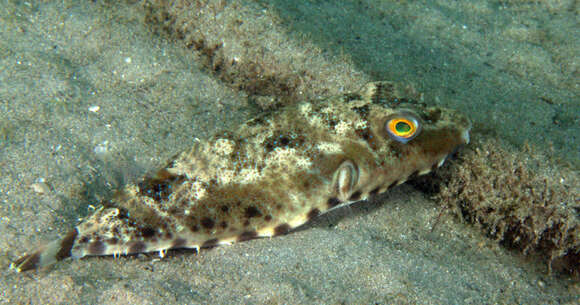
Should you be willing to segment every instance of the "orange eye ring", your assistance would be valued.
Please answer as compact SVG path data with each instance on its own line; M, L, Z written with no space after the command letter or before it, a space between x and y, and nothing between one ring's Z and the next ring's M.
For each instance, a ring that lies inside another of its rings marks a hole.
M420 120L418 116L414 113L408 110L404 110L391 115L387 118L385 126L387 133L392 139L402 143L406 143L413 139L420 133L422 125Z

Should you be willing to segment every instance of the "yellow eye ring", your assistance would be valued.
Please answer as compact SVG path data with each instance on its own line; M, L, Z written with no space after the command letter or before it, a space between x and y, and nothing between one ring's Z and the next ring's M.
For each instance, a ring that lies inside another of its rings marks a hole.
M406 143L416 137L420 133L422 125L420 120L418 116L414 113L407 110L403 110L389 116L386 121L385 126L387 133L392 139L402 143Z

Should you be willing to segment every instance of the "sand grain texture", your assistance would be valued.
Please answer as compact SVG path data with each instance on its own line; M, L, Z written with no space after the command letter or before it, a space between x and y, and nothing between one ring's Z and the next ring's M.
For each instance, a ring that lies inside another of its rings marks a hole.
M66 2L18 3L4 1L0 18L0 227L1 303L108 304L295 303L395 303L404 304L485 303L571 304L579 300L580 288L572 279L547 273L544 265L529 262L497 245L475 228L444 215L432 233L439 211L435 203L411 186L401 186L377 201L342 209L291 235L216 248L196 255L189 251L173 252L160 262L153 255L127 258L96 258L66 262L43 272L18 274L8 270L9 262L35 246L65 233L101 199L109 196L117 186L131 182L160 165L167 158L189 146L194 137L204 137L221 128L232 127L249 116L256 106L268 105L269 94L284 94L284 103L311 96L340 93L370 79L405 80L425 96L425 101L459 109L472 117L477 131L502 137L516 144L528 141L542 148L552 142L561 159L578 165L578 103L577 65L578 35L562 34L573 29L574 1L471 1L469 5L450 1L395 4L369 0L338 7L332 2L306 3L292 7L285 1L236 2L241 14L251 14L275 21L267 36L286 40L292 51L316 56L297 63L296 69L312 77L312 82L289 87L289 92L276 85L265 91L255 90L240 78L258 74L237 75L218 71L197 49L188 49L186 41L152 27L144 3L110 4ZM290 74L285 67L270 74L278 85ZM266 50L272 41L256 38L248 53L260 47ZM290 61L282 50L267 53L269 60ZM220 35L235 42L235 37L226 27ZM545 22L553 17L560 27ZM343 74L327 75L342 68Z

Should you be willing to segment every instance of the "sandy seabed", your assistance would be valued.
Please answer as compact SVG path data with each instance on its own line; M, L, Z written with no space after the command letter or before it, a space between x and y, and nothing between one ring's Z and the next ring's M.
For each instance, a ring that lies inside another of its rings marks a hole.
M47 270L18 274L9 269L10 262L26 251L64 234L92 209L90 205L110 195L118 186L133 182L200 137L235 126L249 117L265 94L285 92L275 85L266 92L252 86L250 74L236 75L247 54L257 54L286 68L261 71L275 83L291 80L289 99L344 93L369 80L386 79L407 82L424 94L425 102L460 109L474 120L474 134L498 135L517 146L527 141L539 147L553 147L557 156L574 167L578 165L578 94L579 30L573 18L579 10L575 1L481 1L464 2L394 3L379 1L359 1L338 6L332 1L290 5L288 1L232 2L242 9L223 8L225 13L195 18L197 28L207 37L203 45L187 47L188 39L198 39L194 32L176 38L170 25L162 29L147 21L152 5L163 7L164 2L108 4L69 1L36 3L3 1L0 17L0 223L1 303L62 304L277 304L281 303L408 304L575 304L580 298L578 281L559 274L547 274L545 266L503 248L476 229L445 214L437 221L440 210L435 203L413 187L404 184L374 202L362 202L323 216L298 231L282 237L256 240L200 252L174 251L162 260L153 255L117 258L92 258L63 262ZM225 25L236 24L253 29L270 22L275 26L242 34ZM217 36L225 45L220 53L203 53ZM221 66L229 71L215 69L216 57L225 62L237 57L238 64ZM169 17L182 21L179 9L168 8ZM288 78L290 67L302 72L301 78Z

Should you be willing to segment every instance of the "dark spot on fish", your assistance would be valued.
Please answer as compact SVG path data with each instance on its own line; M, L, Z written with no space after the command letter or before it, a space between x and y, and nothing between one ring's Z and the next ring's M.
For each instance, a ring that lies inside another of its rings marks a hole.
M174 168L175 166L176 159L178 158L179 154L180 153L173 155L169 160L164 167L164 169Z
M229 207L226 205L222 205L220 209L221 209L222 212L227 213L229 211Z
M60 249L55 256L56 260L58 261L62 260L71 256L71 250L73 246L75 240L78 234L78 230L74 229L71 231L61 240L60 245Z
M213 239L211 239L204 242L201 247L204 248L209 248L214 247L218 245L219 239L215 238Z
M329 208L332 208L340 204L340 200L338 198L334 197L331 197L333 198L328 199L327 203Z
M392 83L377 83L375 88L376 88L375 92L371 98L372 103L374 104L378 104L382 105L386 104L392 100L393 98L394 87Z
M184 209L180 207L176 206L173 206L168 209L168 213L175 216L180 217L180 216L184 216Z
M244 227L246 227L250 225L250 221L249 220L245 220L243 224Z
M199 226L196 224L194 224L190 226L190 230L193 232L198 232L199 230Z
M333 129L338 123L338 121L334 119L328 119L326 123L327 123L327 126L331 129Z
M149 197L153 199L158 202L162 201L167 200L177 185L186 180L185 176L181 175L176 175L172 174L168 171L166 169L162 169L157 173L155 177L147 178L142 181L138 183L139 191L140 195Z
M285 234L290 231L291 227L289 224L285 223L279 225L274 228L274 235L276 236Z
M140 241L135 241L129 246L128 253L141 253L145 251L146 247L145 243L144 243Z
M304 144L306 139L301 135L294 132L290 132L287 134L275 134L271 136L264 140L262 144L266 152L270 152L280 147L284 147L295 148L299 147Z
M285 146L289 144L290 143L290 139L288 137L284 136L280 136L279 140L281 145Z
M88 249L89 254L94 255L102 255L104 252L106 247L104 243L101 241L94 241L89 244Z
M369 111L369 107L368 105L365 105L360 107L355 107L351 109L358 114L362 119L366 120L368 116Z
M15 261L13 265L18 266L18 271L22 272L25 271L35 269L39 267L38 265L40 261L41 257L41 252L37 252L30 255L27 255Z
M226 221L222 221L220 224L220 226L222 229L226 229L228 226L227 222Z
M272 216L270 215L266 215L264 218L265 221L268 222L272 220Z
M264 121L263 117L257 117L255 118L250 120L246 122L246 125L251 127L252 126L261 125L259 124L264 124Z
M245 231L238 236L237 241L240 242L249 240L257 238L257 232L255 231Z
M375 136L373 134L371 130L367 127L368 128L359 129L355 129L355 133L366 142L367 142L370 148L374 150L376 150L378 147Z
M173 235L171 232L165 232L163 238L166 239L172 239Z
M140 233L142 237L146 238L150 238L154 236L155 234L155 230L153 228L149 227L143 227L145 228L141 228Z
M208 217L205 217L201 219L201 222L200 222L203 227L207 229L212 229L215 225L215 221L212 219Z
M182 238L176 238L172 243L171 248L183 248L185 246L186 242L186 240Z
M435 123L440 120L442 113L441 109L436 108L426 113L425 120L431 122L431 123Z
M316 217L321 213L319 209L318 208L314 208L310 210L307 215L308 220L310 220Z
M273 145L271 142L267 142L263 143L263 144L265 151L269 153L269 152L273 151L275 147Z
M107 239L105 242L111 245L115 245L119 242L118 238L114 237L113 238Z
M89 240L90 239L86 236L84 236L80 238L79 241L80 244L87 243Z
M122 219L128 219L129 217L129 213L126 208L121 207L117 207L117 208L119 212L117 216L117 218ZM109 205L111 204L109 203L108 203ZM116 228L117 227L113 228L116 229Z
M350 196L349 201L356 201L360 199L362 193L360 192L362 191L357 191L355 192Z
M244 214L246 218L258 217L262 216L262 213L254 206L250 206L245 209L245 214Z
M362 100L362 98L360 94L356 93L348 93L344 94L344 102L347 103L348 103L352 101Z

